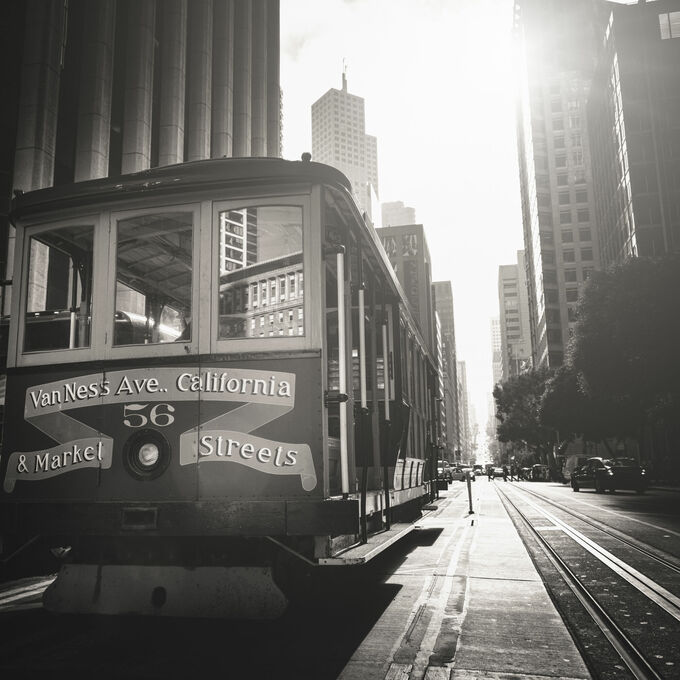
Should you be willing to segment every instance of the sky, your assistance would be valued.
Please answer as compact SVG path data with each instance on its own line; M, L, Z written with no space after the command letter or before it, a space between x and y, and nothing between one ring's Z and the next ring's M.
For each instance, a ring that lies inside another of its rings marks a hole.
M378 137L379 202L400 201L415 209L417 222L424 225L432 261L433 280L452 281L458 359L466 362L469 395L480 429L479 445L483 446L489 396L492 390L491 318L498 315L498 265L516 263L516 251L523 248L515 124L515 80L512 38L513 0L281 0L281 84L283 92L283 156L298 160L304 151L311 151L311 104L331 88L341 89L343 59L347 69L348 91L365 99L366 133Z

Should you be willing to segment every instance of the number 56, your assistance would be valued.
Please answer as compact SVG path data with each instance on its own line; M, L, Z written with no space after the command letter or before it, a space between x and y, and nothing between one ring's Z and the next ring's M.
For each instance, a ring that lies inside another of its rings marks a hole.
M144 412L150 404L128 404L124 405L124 418L123 422L127 427L137 428L145 426L149 421L154 425L158 427L164 427L169 425L174 422L175 418L172 414L176 409L170 404L159 403L152 407L147 417Z

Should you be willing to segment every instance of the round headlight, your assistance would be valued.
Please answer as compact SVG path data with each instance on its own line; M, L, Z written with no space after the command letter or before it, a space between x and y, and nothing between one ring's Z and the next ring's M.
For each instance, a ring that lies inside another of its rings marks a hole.
M144 444L139 448L137 456L139 462L143 467L148 468L153 466L158 462L160 455L160 451L158 447L155 443L149 442Z
M125 444L123 454L123 460L126 470L134 477L139 480L150 480L159 477L168 467L170 460L170 447L162 434L155 430L147 429L134 433Z

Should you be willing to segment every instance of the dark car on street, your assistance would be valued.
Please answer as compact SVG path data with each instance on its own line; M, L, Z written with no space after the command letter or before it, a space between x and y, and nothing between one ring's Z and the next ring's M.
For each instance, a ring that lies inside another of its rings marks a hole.
M449 461L441 459L437 461L437 478L445 481L449 482L453 481L453 469L449 462Z
M577 492L582 488L593 488L598 494L607 491L614 492L619 489L634 490L638 493L644 493L647 487L645 470L633 458L615 458L609 459L598 457L588 458L586 463L574 471L571 476L571 484L573 491Z

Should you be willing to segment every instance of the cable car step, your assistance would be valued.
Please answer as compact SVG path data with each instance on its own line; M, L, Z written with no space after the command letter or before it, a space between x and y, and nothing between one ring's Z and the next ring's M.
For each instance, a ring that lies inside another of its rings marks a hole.
M322 558L319 559L319 565L357 565L366 563L418 527L416 523L394 523L390 529L370 536L366 544L355 545L345 550L334 557Z

